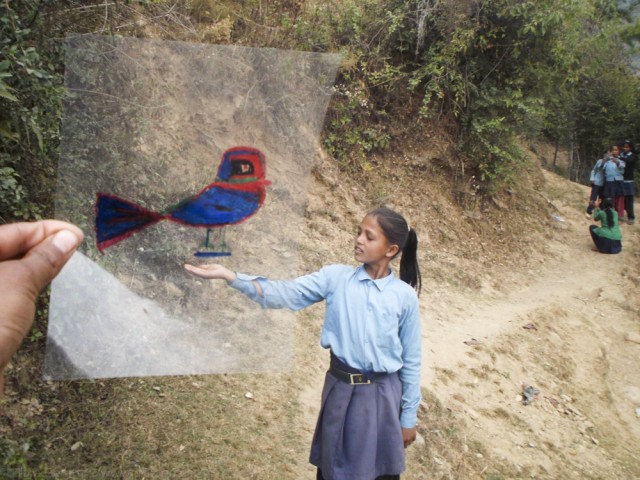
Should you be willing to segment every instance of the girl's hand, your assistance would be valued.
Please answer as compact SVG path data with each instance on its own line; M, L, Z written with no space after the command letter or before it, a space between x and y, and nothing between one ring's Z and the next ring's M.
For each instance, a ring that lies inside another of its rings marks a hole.
M206 279L220 279L225 280L230 283L236 279L236 273L221 265L217 264L212 264L193 266L195 265L185 264L184 267L186 271L198 277Z
M417 429L418 428L415 427L411 428L402 428L402 432L404 445L404 448L406 448L410 445L416 440L417 433Z

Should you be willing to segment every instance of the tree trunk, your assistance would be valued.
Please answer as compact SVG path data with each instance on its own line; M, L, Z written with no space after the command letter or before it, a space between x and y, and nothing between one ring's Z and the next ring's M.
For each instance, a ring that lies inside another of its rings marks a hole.
M572 174L574 166L574 142L573 135L571 135L569 145L569 162L567 174L568 178L571 179Z

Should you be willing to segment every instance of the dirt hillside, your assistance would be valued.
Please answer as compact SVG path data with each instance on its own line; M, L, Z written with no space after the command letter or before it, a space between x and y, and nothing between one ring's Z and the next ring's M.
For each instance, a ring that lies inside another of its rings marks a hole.
M353 231L365 212L374 205L386 204L403 212L418 233L423 284L421 304L424 365L422 379L424 398L419 414L419 441L409 448L405 479L612 479L640 479L640 373L636 363L640 350L640 226L622 225L624 251L613 257L592 252L584 210L588 189L541 167L552 158L540 147L523 164L517 178L508 188L479 196L474 179L458 185L445 151L415 149L410 153L371 160L372 170L363 175L344 175L328 157L316 166L309 189L304 226L300 233L301 271L312 271L327 263L352 263ZM318 343L324 308L319 304L296 314L294 356L288 373L129 378L91 381L42 382L43 344L35 337L27 340L8 371L5 396L0 402L0 445L5 463L0 477L77 479L214 478L277 480L316 478L307 460L328 356ZM523 404L523 388L533 394L528 405Z

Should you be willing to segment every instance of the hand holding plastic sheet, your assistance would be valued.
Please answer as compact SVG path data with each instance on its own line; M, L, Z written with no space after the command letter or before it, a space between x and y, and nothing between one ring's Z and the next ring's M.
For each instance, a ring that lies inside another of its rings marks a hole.
M0 226L0 397L4 387L3 371L29 331L35 315L37 298L41 290L45 288L58 273L69 259L82 240L83 234L76 226L55 220L46 220L32 223L15 223Z

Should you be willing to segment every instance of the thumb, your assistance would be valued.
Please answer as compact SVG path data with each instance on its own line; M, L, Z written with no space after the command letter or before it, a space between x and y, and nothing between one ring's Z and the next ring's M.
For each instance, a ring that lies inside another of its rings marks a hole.
M31 249L21 260L22 266L28 273L27 279L30 289L36 292L36 295L52 281L69 259L82 240L82 237L71 231L64 229L43 241Z

